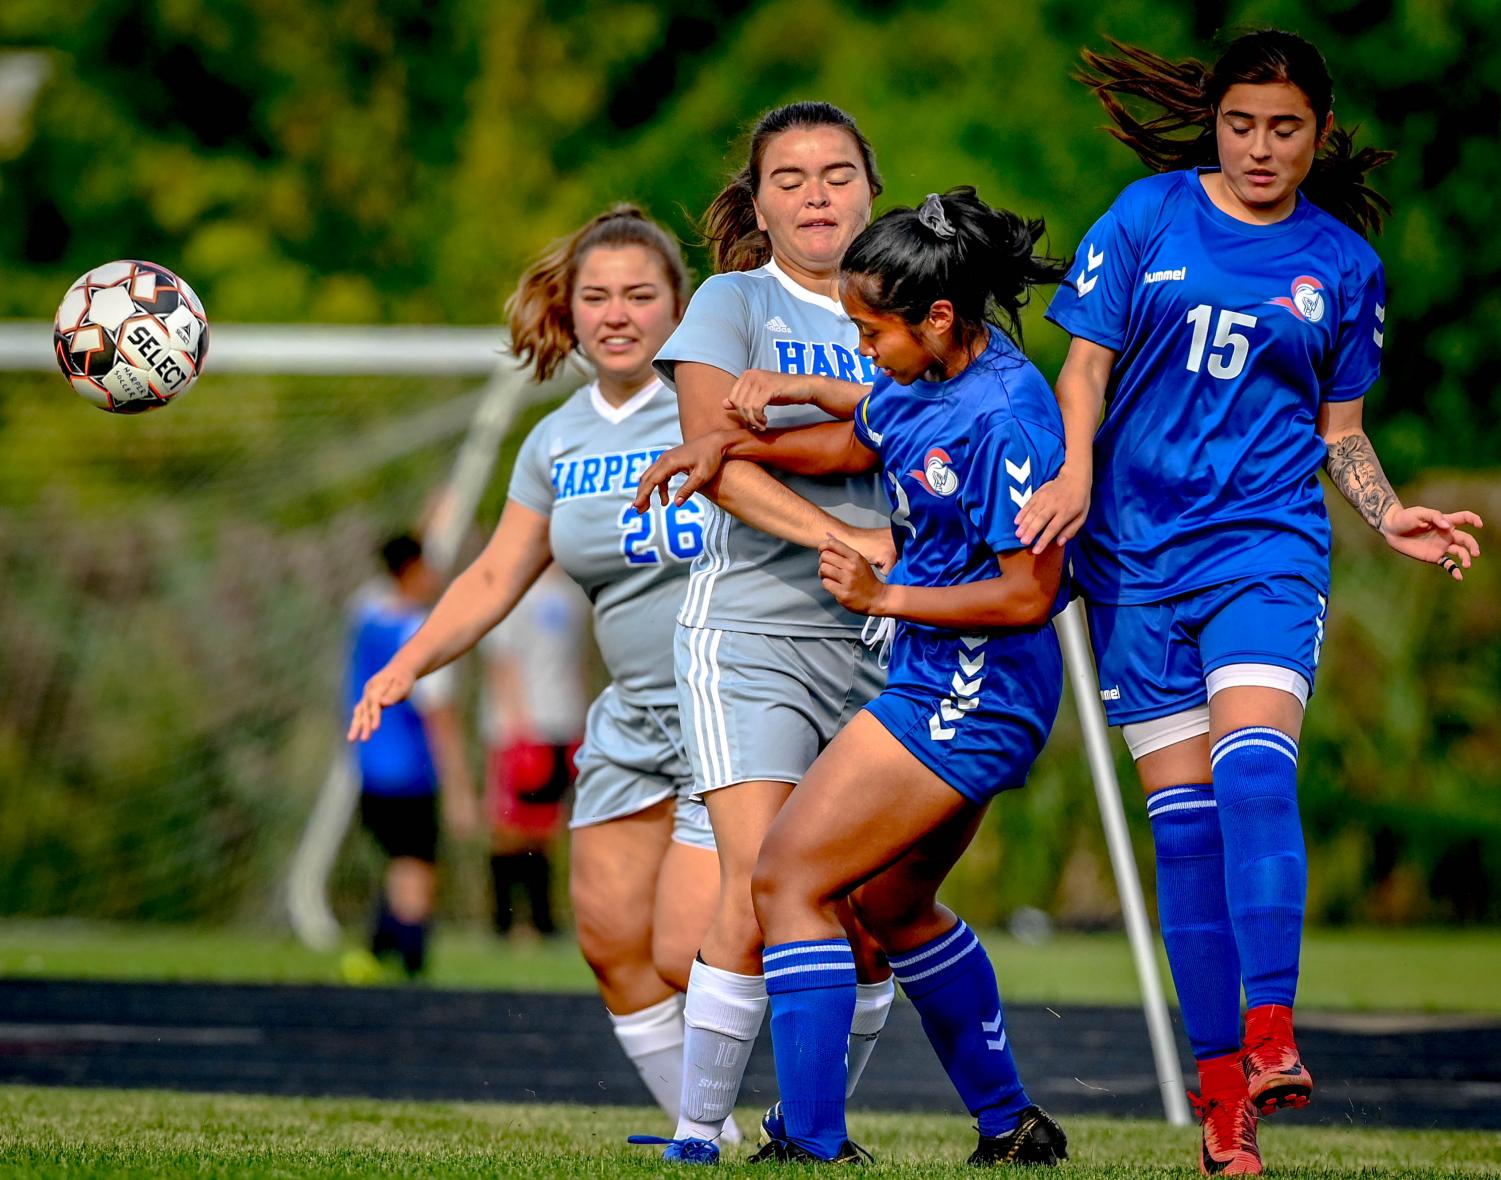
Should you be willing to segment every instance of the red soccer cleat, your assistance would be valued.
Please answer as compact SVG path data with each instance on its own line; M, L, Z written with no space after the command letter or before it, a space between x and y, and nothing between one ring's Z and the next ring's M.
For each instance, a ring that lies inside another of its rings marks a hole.
M1241 1054L1236 1053L1198 1062L1201 1093L1188 1095L1203 1129L1199 1163L1203 1175L1260 1175L1263 1170L1256 1134L1257 1113L1249 1100L1240 1062Z
M1293 1037L1292 1009L1281 1005L1261 1005L1247 1011L1245 1023L1246 1033L1242 1066L1250 1100L1261 1115L1268 1116L1281 1109L1300 1108L1309 1105L1314 1080L1302 1063Z

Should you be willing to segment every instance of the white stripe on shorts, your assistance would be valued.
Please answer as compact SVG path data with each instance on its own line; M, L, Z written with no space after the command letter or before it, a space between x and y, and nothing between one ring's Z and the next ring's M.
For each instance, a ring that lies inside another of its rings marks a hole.
M724 631L715 629L712 633L708 654L708 662L712 673L708 688L711 707L711 720L714 727L710 740L717 738L723 771L720 786L731 784L734 772L726 727L726 712L719 692L721 671L717 656Z
M732 771L722 703L719 693L720 670L717 663L717 652L723 632L716 629L696 628L689 630L690 662L689 683L695 707L694 726L703 762L704 778L703 789L713 789L730 784Z
M703 567L692 571L689 576L689 585L681 616L688 625L701 627L709 615L709 605L713 587L718 576L729 564L728 548L729 514L710 502L711 517L704 533L704 551L708 558Z
M702 630L684 626L685 642L689 651L689 665L686 678L692 705L692 725L700 758L703 778L702 787L712 786L717 776L712 760L713 754L707 738L708 710L701 683L699 647Z

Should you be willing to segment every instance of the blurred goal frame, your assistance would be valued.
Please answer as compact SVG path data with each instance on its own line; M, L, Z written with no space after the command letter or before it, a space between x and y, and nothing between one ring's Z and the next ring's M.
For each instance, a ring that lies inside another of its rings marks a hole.
M485 382L426 532L427 554L441 574L450 570L493 471L501 443L516 417L528 406L566 392L581 376L576 368L543 385L530 382L507 350L497 347L498 329L444 326L228 325L212 325L207 367L210 373L235 372L276 375L471 377ZM1180 1063L1110 747L1081 603L1075 599L1056 621L1137 977L1165 1116L1172 1125L1190 1124ZM327 882L359 798L351 753L342 744L332 761L288 870L284 899L289 923L299 939L316 950L336 947L342 932L327 900ZM0 371L54 370L51 323L0 321Z

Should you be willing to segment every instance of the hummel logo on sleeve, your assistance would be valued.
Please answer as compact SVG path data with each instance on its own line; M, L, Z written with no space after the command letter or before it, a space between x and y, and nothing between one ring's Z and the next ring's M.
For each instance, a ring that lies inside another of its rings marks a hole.
M1024 508L1032 496L1030 455L1019 465L1015 465L1008 459L1004 460L1005 469L1014 486L1009 489L1011 499L1015 502L1018 508Z
M1087 245L1087 267L1081 270L1075 281L1076 288L1080 297L1086 296L1096 285L1100 276L1097 272L1101 266L1104 260L1103 252L1096 252L1092 244Z
M1384 347L1384 325L1386 308L1381 304L1375 304L1375 316L1381 326L1373 330L1373 340L1378 348Z
M774 333L789 334L793 331L782 319L780 316L774 316L766 322L765 327L769 331Z

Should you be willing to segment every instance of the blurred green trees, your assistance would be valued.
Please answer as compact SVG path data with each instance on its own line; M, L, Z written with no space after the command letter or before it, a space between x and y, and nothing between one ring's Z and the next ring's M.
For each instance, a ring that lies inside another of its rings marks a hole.
M0 43L42 54L50 71L34 103L0 139L0 317L44 317L77 272L122 253L151 257L183 272L219 320L493 322L520 266L542 244L615 199L636 198L684 235L737 157L730 145L760 109L794 97L824 96L855 112L875 144L895 202L967 181L993 200L1049 217L1055 249L1065 252L1140 167L1100 131L1098 106L1069 76L1080 48L1109 34L1169 52L1212 56L1215 29L1270 22L1299 30L1322 46L1337 80L1337 117L1400 155L1378 178L1397 210L1379 246L1388 267L1392 314L1383 387L1372 399L1377 441L1398 480L1436 461L1478 462L1501 451L1501 398L1487 380L1501 356L1495 332L1501 247L1489 217L1501 175L1501 33L1488 0L1324 0L1320 3L1194 4L1181 0L1045 0L1037 5L779 0L711 6L595 0L330 0L309 6L277 0L103 0L63 7L46 0L10 0L0 12ZM1062 354L1058 333L1040 328L1030 343L1046 368Z
M1400 155L1377 179L1397 209L1377 247L1389 270L1386 376L1368 400L1372 435L1398 484L1436 470L1423 492L1444 503L1499 509L1495 483L1454 469L1494 470L1500 446L1500 240L1491 223L1501 176L1501 32L1490 0L1268 0L1254 5L1163 0L1045 0L1029 5L961 0L736 0L715 6L592 0L85 0L7 0L1 9L0 135L0 318L46 319L74 276L111 257L145 256L182 272L216 320L495 323L515 275L537 248L613 200L635 199L693 243L693 219L740 160L737 140L761 109L796 97L824 97L854 112L876 147L891 203L968 182L990 200L1048 218L1054 251L1064 253L1141 167L1101 131L1098 104L1069 78L1080 46L1111 36L1212 59L1215 30L1245 23L1279 23L1320 43L1336 77L1338 118ZM0 911L46 908L49 895L99 913L228 914L266 892L264 872L183 878L174 902L169 855L140 897L73 894L59 884L79 857L108 863L139 850L111 831L131 794L149 788L168 829L197 849L182 865L212 864L215 850L285 847L288 768L317 748L331 678L265 669L289 693L185 722L187 706L220 659L178 633L202 625L248 662L256 625L269 620L321 659L352 576L348 563L377 528L355 506L442 469L436 457L330 499L234 494L175 507L243 452L282 454L289 470L337 423L375 412L372 399L238 387L232 412L204 406L230 391L207 383L164 424L118 423L75 407L38 417L31 407L44 383L9 380L0 397L0 551L8 592L0 613L10 687L0 691L0 788L39 818L3 828ZM1374 539L1342 519L1331 642L1304 749L1316 912L1333 919L1473 918L1501 914L1500 638L1488 570L1457 589L1374 548ZM1066 723L1026 797L1001 800L958 885L978 920L1042 899L1084 921L1108 917L1110 899L1071 725ZM125 629L95 613L116 576L137 587L141 609ZM1026 341L1046 373L1056 370L1066 341L1032 309ZM310 599L242 588L249 567L303 577ZM209 797L161 797L177 759L194 759ZM229 629L192 614L205 584L239 613ZM420 503L423 486L371 510L385 523ZM318 566L330 531L339 533L343 565ZM256 475L234 487L270 487L270 457ZM33 101L13 82L42 76ZM70 699L61 730L45 711Z

